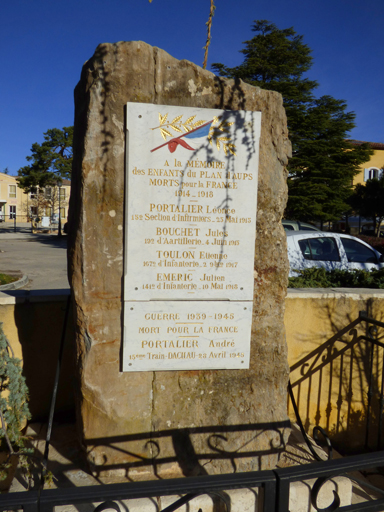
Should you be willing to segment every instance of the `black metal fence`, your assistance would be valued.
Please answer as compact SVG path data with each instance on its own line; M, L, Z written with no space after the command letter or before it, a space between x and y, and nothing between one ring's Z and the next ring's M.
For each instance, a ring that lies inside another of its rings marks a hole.
M366 476L368 469L378 474L384 466L384 451L356 455L333 460L331 446L328 439L328 460L321 460L320 456L305 433L299 416L297 419L316 462L271 470L160 480L56 489L42 489L0 495L0 511L21 510L28 512L48 512L59 506L73 505L79 510L88 510L91 503L96 512L109 509L119 512L129 509L129 503L119 504L123 500L135 500L140 498L173 497L172 504L162 508L155 502L158 511L169 512L180 509L184 504L188 507L198 496L207 495L213 500L208 509L217 512L230 512L233 507L228 491L236 489L252 490L255 498L254 512L296 512L293 497L293 489L297 482L305 482L308 491L305 506L307 511L316 510L321 512L384 511L384 490L373 486L362 474ZM366 437L371 438L373 417L377 420L376 433L382 429L383 396L384 382L382 374L382 363L375 366L377 347L383 350L384 346L377 338L377 333L369 327L384 327L384 323L368 318L362 314L339 333L342 337L361 323L368 327L367 334L353 337L353 343L344 342L344 349L333 350L332 344L338 340L337 335L325 344L324 351L325 357L321 357L323 352L316 353L315 364L309 365L311 370L324 369L325 365L332 365L335 358L341 357L357 343L367 345L364 353L368 354L368 359L364 363L368 369ZM359 503L351 503L350 495L346 501L336 477L347 478L354 491L354 495L359 497ZM59 356L58 369L48 429L46 452L47 457L53 417L53 413L61 356ZM373 396L378 394L379 409L374 415L368 412L374 407ZM295 409L297 407L292 384L289 390ZM325 431L317 427L315 434L319 433L326 437ZM380 377L374 369L381 368ZM62 338L61 353L65 334L64 330ZM333 482L333 487L325 486ZM326 505L319 499L326 500Z
M319 345L315 339L304 340L303 346L315 346L314 349L304 354L300 360L291 367L290 380L299 415L307 432L314 426L321 426L332 438L335 445L339 450L357 453L363 451L383 449L384 367L384 322L367 317L367 312L361 311L358 317L342 328L334 327L335 334L329 339ZM323 314L327 316L324 320L329 322L333 312L328 313L323 309ZM384 316L384 312L377 311L375 316Z
M0 233L26 232L32 232L32 222L28 220L25 215L17 215L12 213L10 214L0 216Z
M60 223L57 218L43 217L38 217L28 218L24 215L9 214L6 216L0 217L0 234L5 233L26 233L53 232L58 231L60 226L60 230L62 229L67 219L60 219Z
M169 496L175 497L174 502L162 510L162 512L171 512L194 500L198 496L207 495L213 500L211 510L231 512L232 505L226 491L233 489L252 489L255 493L255 512L295 512L295 509L290 509L290 493L292 485L296 482L307 482L315 479L307 486L311 489L308 495L308 510L315 509L323 512L384 511L384 492L370 485L367 481L356 479L355 472L384 466L384 450L373 454L353 456L335 460L329 460L293 467L254 472L204 476L184 478L81 487L4 494L0 496L0 511L21 510L28 512L50 512L57 506L73 505L80 510L82 505L93 504L97 512L108 509L113 509L119 512L129 507L129 503L123 507L119 506L118 501ZM338 476L348 477L348 473L352 473L351 480L361 497L365 494L365 499L359 503L340 505L344 497L339 494L336 483L333 490L328 491L328 506L320 508L318 500L323 487L327 482Z

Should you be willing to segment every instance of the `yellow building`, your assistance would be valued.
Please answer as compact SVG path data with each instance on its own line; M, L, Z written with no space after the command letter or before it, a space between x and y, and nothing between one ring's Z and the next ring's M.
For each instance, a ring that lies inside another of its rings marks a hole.
M355 177L353 181L353 185L357 185L359 183L363 184L369 179L375 178L379 178L383 172L384 164L384 143L380 143L368 142L352 140L351 143L357 146L366 143L374 150L374 154L370 156L370 160L366 162L360 166L361 172L357 175Z
M376 178L380 178L383 172L384 164L384 143L378 143L354 140L349 141L353 146L358 146L362 144L368 144L373 151L373 153L368 161L360 165L360 172L353 179L352 185L363 184L363 186L368 179ZM348 230L349 234L354 235L366 232L372 232L373 228L373 224L372 219L366 219L355 215L357 216L348 216L348 229L345 218L333 224L333 229L344 231Z
M29 219L47 217L50 219L56 218L57 222L59 215L59 208L62 222L66 222L68 214L68 209L71 186L71 180L63 179L60 187L56 186L48 186L43 189L36 188L29 193L25 194L23 206L24 213L26 213Z
M61 187L53 186L47 187L43 190L34 190L29 193L25 193L18 185L16 177L6 174L0 172L0 222L14 221L15 217L17 222L26 222L35 217L41 217L45 216L51 218L54 216L58 217L60 206L61 222L66 222L68 214L68 207L71 188L71 181L63 178Z
M1 222L14 219L14 218L22 213L23 207L22 207L25 195L22 189L19 188L15 177L0 172L0 220Z

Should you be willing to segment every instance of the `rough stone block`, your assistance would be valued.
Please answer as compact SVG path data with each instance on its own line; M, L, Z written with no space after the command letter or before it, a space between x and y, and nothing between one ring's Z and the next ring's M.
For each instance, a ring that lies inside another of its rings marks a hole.
M75 90L74 158L70 204L68 261L70 281L73 293L77 339L78 383L78 415L82 442L95 473L113 474L135 479L263 469L274 466L287 438L286 388L288 377L287 354L283 319L288 269L285 234L280 222L287 199L285 166L290 152L285 112L280 94L250 86L240 81L222 79L188 61L178 61L163 51L142 42L120 42L115 44L101 44L83 68L80 81ZM206 108L241 109L262 112L260 151L254 285L254 304L251 343L250 370L183 371L131 373L121 373L124 205L125 105L127 101Z

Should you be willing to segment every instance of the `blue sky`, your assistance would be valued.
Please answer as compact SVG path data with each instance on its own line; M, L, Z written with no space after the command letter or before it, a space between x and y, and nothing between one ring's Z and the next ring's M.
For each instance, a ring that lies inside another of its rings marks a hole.
M135 40L140 40L163 49L176 58L190 60L202 66L210 0L135 0L14 0L2 3L0 26L0 41L2 49L0 60L0 172L8 167L11 174L17 174L17 170L28 163L25 158L30 154L32 142L43 142L43 132L50 128L72 125L74 116L73 91L79 79L83 63L92 56L99 43ZM308 76L321 84L315 94L319 96L327 94L347 102L348 110L356 113L356 128L349 134L352 138L384 143L384 47L383 40L384 12L382 0L217 0L207 70L213 62L221 62L231 67L242 63L242 43L253 37L251 26L254 20L267 19L281 28L294 27L311 49L314 62Z

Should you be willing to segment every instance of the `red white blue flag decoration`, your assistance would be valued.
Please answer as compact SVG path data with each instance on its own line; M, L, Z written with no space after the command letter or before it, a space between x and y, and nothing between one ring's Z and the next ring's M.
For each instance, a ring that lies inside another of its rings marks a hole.
M215 117L210 121L206 122L205 120L195 121L196 116L192 116L182 123L182 115L177 116L171 121L167 123L168 114L162 115L159 112L159 118L160 126L151 129L154 130L159 129L161 135L166 142L150 151L153 152L167 145L170 152L174 153L178 146L191 151L198 149L207 140L211 145L215 143L218 150L222 147L226 156L230 153L235 155L235 145L231 143L229 135L229 127L234 123L221 120L220 117ZM170 130L174 130L177 133L181 133L181 135L174 137ZM168 142L167 137L172 137Z

